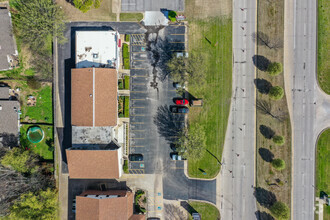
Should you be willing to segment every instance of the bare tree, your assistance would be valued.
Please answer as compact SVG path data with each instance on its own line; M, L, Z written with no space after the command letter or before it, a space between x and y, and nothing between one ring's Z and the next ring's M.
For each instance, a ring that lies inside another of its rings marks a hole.
M282 122L283 121L287 118L287 112L283 111L277 111L273 110L271 103L264 100L257 100L256 103L256 107L258 111L265 115L268 115L277 120Z
M271 38L266 34L262 32L258 31L258 32L253 34L254 41L259 45L268 47L270 49L278 49L283 47L283 42L281 38L275 36Z

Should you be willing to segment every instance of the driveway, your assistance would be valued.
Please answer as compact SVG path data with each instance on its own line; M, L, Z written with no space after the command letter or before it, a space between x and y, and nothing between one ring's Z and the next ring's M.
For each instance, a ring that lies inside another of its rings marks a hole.
M122 0L121 3L121 11L124 12L137 12L154 11L158 11L161 9L167 9L177 11L184 11L184 0L165 0L167 1L161 0Z

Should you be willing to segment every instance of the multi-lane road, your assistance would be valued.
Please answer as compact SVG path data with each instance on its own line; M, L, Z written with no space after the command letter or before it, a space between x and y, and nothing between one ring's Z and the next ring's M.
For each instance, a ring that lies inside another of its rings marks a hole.
M330 125L330 107L329 96L320 90L317 83L316 70L317 64L316 60L317 46L317 0L293 0L286 2L285 37L285 72L287 73L286 84L286 89L291 117L293 132L293 164L292 205L292 219L310 220L314 218L314 203L315 197L314 193L315 187L315 148L318 135L322 130Z
M248 1L234 0L233 5L233 92L233 96L231 102L231 107L223 155L221 172L219 176L220 186L220 195L217 201L217 206L220 210L222 219L230 220L243 219L256 219L256 200L254 196L255 176L255 162L254 158L255 154L255 89L253 81L255 78L255 67L251 59L255 55L256 47L255 43L252 38L253 35L256 31L256 1Z

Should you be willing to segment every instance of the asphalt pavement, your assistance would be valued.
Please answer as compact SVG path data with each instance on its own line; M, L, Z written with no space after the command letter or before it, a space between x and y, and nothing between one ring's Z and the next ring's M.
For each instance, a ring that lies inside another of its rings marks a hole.
M234 0L233 5L233 87L230 113L224 148L222 158L222 166L218 180L220 184L217 188L217 207L219 208L222 219L230 220L243 219L247 220L256 219L256 210L257 212L256 200L254 196L255 178L255 133L256 129L255 124L255 87L253 82L255 78L255 67L252 59L256 51L256 46L252 37L256 30L256 1L250 1Z
M286 86L286 90L288 97L292 123L293 135L293 181L292 185L293 189L292 194L292 219L296 219L307 220L314 219L314 208L315 192L315 149L317 142L317 138L321 131L330 126L330 96L321 91L317 82L316 64L317 58L316 54L317 50L317 1L302 0L300 1L290 1L286 3L285 36L285 71L287 73Z
M165 0L167 1L161 0L122 0L121 3L121 11L124 12L137 12L154 11L158 11L161 9L165 9L177 11L184 11L184 0Z

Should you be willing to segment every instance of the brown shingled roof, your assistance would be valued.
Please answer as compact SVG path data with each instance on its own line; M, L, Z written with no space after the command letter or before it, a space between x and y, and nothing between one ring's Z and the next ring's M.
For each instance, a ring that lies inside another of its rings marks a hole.
M113 190L105 191L97 191L87 191L80 195L76 197L76 219L79 220L121 220L130 219L133 214L133 193L129 191L119 190L111 191ZM101 198L103 199L95 198L89 198L84 196L87 195L119 195L122 197L112 198Z
M71 70L71 107L72 125L77 126L115 126L117 123L117 87L118 83L117 78L117 72L115 69L105 68L80 68Z
M66 150L67 159L68 163L69 174L70 178L91 179L119 179L119 170L120 168L118 162L119 158L118 157L118 150Z

